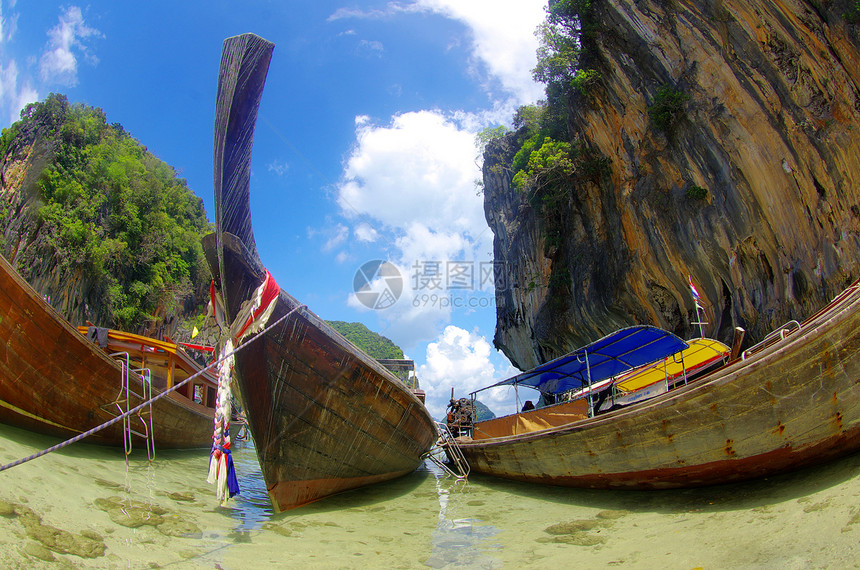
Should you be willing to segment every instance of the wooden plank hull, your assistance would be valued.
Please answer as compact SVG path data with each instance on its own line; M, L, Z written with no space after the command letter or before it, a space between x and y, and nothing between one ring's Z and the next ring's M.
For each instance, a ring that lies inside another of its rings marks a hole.
M401 476L415 470L437 438L435 423L420 400L398 379L304 307L290 314L300 303L281 290L268 323L281 322L269 330L244 340L235 357L234 382L237 386L272 504L281 512L335 493ZM237 318L242 303L250 299L255 289L264 281L265 273L256 250L250 218L249 187L251 149L256 116L273 45L251 33L225 40L222 56L215 124L215 187L216 233L204 239L204 249L223 301L228 322Z
M69 324L20 277L6 260L0 256L0 422L29 430L62 438L70 438L109 421L119 414L114 403L120 391L122 371L117 363ZM210 446L212 435L212 412L179 394L171 394L153 405L153 427L156 448L197 448ZM118 423L88 437L87 442L123 446L122 424ZM141 394L140 379L132 375L131 390ZM130 408L140 403L139 399L131 398ZM136 439L134 445L145 445L143 440ZM132 417L132 427L141 420Z
M751 357L725 367L692 384L631 407L555 428L523 435L461 443L461 448L473 471L523 481L589 488L631 488L648 489L696 486L736 481L775 474L860 450L860 291L855 286L843 299L803 325L799 332Z
M415 470L435 440L434 425L424 406L407 388L345 345L346 341L335 337L312 313L302 311L284 322L236 356L236 377L263 474L273 504L280 510L295 507L334 493L398 477ZM277 319L297 305L294 299L282 293L271 319Z
M238 389L271 501L278 511L293 508L338 492L395 478L414 471L437 438L435 424L422 402L401 382L382 366L358 349L306 308L300 308L259 338L255 338L235 355L234 383ZM263 278L252 270L237 239L224 233L223 260L228 286L222 289L229 298L247 298ZM275 323L301 304L282 290L269 322ZM208 252L214 247L214 237L210 235L204 243Z

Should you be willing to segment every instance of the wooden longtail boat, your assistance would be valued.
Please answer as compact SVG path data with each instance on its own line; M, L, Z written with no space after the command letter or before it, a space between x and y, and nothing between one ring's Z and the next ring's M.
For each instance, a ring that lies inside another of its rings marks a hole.
M141 403L145 387L140 373L131 372L127 375L129 394L122 390L123 369L118 361L85 336L86 328L81 331L73 327L19 276L12 266L0 255L0 422L51 436L70 438L99 426ZM207 390L215 390L214 378L209 376L198 383L203 404L193 402L193 392L170 394L151 405L151 412L132 416L130 426L134 431L152 433L156 448L200 448L211 446L213 408L205 406ZM105 331L104 338L120 352L129 354L130 369L149 368L152 378L152 397L160 393L159 386L164 387L197 371L190 358L173 344L117 331ZM86 441L125 447L122 421L88 437ZM124 348L115 344L118 338L125 342Z
M777 331L738 359L690 383L629 407L594 415L586 398L474 424L474 438L459 438L460 449L474 471L515 480L577 487L658 489L724 483L771 475L860 450L860 285L855 284L806 322ZM547 373L549 363L519 376ZM515 385L518 376L504 382ZM577 352L583 357L588 347Z
M236 352L233 374L272 504L280 512L338 492L399 477L415 470L437 438L436 425L420 400L401 381L282 290L276 289L277 295L271 302L267 328L251 337ZM250 157L256 116L274 44L248 33L224 41L220 71L215 124L215 193L216 233L204 238L204 246L228 323L236 324L244 305L265 282L268 292L273 283L257 255L250 218L249 189Z
M110 329L101 329L90 326L79 326L76 330L110 354L128 354L130 367L137 370L148 370L153 390L165 390L200 372L202 368L179 344L166 340L159 340L127 332ZM176 393L197 404L203 405L210 424L212 419L217 389L217 379L207 370L190 382L176 390ZM209 439L211 439L211 425L208 424ZM201 440L202 448L207 444Z

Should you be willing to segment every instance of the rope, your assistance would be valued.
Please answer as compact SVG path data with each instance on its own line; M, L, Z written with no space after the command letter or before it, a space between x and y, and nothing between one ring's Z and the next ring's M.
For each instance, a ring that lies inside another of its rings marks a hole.
M68 440L27 457L5 465L0 466L0 472L27 462L68 446L117 423L125 418L137 412L146 406L165 397L170 393L180 388L210 369L218 365L249 345L286 319L296 311L306 307L306 305L298 305L246 342L234 349L228 354L224 355L201 370L165 391L133 408L127 412Z

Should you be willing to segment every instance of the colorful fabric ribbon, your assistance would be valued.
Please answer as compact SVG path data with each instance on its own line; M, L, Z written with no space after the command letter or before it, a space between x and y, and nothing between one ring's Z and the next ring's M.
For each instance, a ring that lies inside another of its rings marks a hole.
M218 385L214 421L213 444L209 466L208 482L216 485L216 496L223 507L229 498L231 498L240 492L230 449L231 445L229 427L232 410L232 398L231 385L235 361L233 355L234 347L239 345L245 337L263 330L273 311L280 292L279 287L268 271L262 284L255 290L250 299L242 304L232 324L227 328L223 302L213 283L210 287L210 304L207 317L211 317L217 322L222 333L221 338L223 342L219 354L225 356L218 366Z

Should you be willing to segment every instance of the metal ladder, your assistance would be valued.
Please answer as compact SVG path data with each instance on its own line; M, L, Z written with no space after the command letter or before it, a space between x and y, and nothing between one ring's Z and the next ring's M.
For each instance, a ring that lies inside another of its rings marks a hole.
M436 444L425 454L425 458L431 461L446 473L460 480L466 479L470 472L470 467L459 446L446 424L441 422L436 422L438 438ZM442 457L443 452L447 456L453 468Z
M130 357L128 353L123 352L109 355L120 363L121 373L121 386L120 391L113 403L122 416L123 434L123 442L126 461L132 450L132 435L144 438L146 442L147 456L150 462L154 460L155 455L154 434L152 424L152 397L151 374L150 369L130 369ZM141 423L140 427L132 426L132 421L128 413L132 406L130 404L131 397L135 397L148 404L136 413L136 417ZM141 378L142 393L140 394L131 389L129 380L132 372Z

